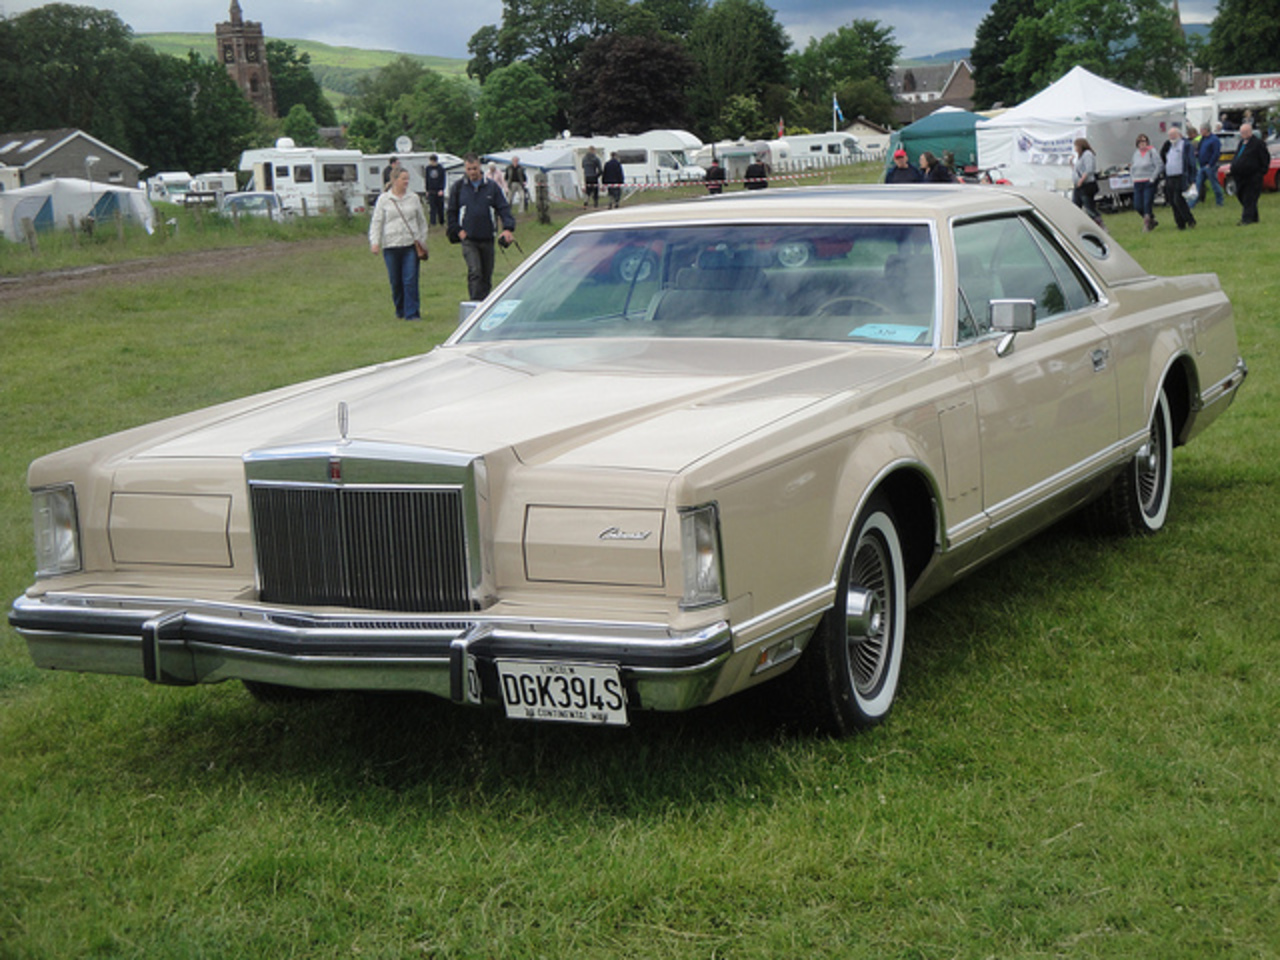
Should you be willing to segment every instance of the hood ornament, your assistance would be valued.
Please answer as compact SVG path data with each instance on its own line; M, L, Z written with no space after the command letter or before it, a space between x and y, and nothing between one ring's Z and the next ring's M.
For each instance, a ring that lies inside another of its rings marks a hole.
M349 423L349 411L348 404L344 401L340 401L338 404L337 414L338 428L342 442L346 443L348 439Z

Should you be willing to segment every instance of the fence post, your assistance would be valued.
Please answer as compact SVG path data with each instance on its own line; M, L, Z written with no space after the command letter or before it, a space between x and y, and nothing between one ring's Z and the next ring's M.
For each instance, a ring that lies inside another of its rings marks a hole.
M78 232L76 228L75 219L73 214L68 214L67 219L69 231L73 242L73 247L78 249L79 245Z
M121 211L117 207L114 216L116 227L117 237L121 246L125 246L125 240L124 219Z
M39 254L39 244L33 220L30 217L22 219L22 227L30 249L32 253Z
M537 213L538 222L542 224L551 224L548 176L545 171L538 171L534 178L536 192L535 205Z

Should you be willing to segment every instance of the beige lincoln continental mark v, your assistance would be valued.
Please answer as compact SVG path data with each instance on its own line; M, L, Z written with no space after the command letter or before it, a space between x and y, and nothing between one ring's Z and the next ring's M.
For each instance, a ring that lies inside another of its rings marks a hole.
M891 187L767 191L585 215L544 245L434 351L186 414L43 457L30 466L38 573L9 614L39 667L132 675L175 686L238 679L264 700L317 689L426 691L462 704L499 704L512 719L624 724L638 710L687 710L768 681L814 725L840 735L884 719L899 687L908 608L1073 510L1119 532L1155 533L1169 511L1172 453L1226 410L1245 376L1229 304L1215 276L1154 277L1060 196L992 187Z

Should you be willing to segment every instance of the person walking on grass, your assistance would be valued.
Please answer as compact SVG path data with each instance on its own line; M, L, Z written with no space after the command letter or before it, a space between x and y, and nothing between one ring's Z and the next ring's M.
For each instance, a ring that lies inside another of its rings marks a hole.
M512 242L515 220L504 192L495 181L483 178L479 157L472 152L464 157L464 177L453 185L450 191L447 213L448 222L446 234L451 243L460 243L468 272L468 298L473 301L482 301L491 291L495 257L495 217L503 226L501 236L504 246Z
M1220 207L1224 205L1223 190L1218 178L1218 170L1221 154L1221 142L1219 137L1213 132L1208 124L1203 124L1201 128L1201 137L1197 150L1198 172L1196 178L1197 196L1189 201L1189 207L1194 208L1197 202L1207 199L1206 184L1210 185L1215 196L1216 206Z
M1136 140L1136 148L1130 162L1130 172L1133 188L1133 208L1143 219L1143 231L1147 233L1159 225L1154 216L1154 200L1156 184L1163 169L1159 153L1154 150L1147 134L1139 134Z
M1197 222L1188 205L1184 193L1195 174L1195 155L1190 143L1183 138L1181 129L1176 123L1169 127L1167 140L1160 150L1165 173L1164 194L1167 205L1172 209L1178 230L1196 226Z
M1261 139L1255 137L1252 125L1245 123L1241 125L1239 145L1230 166L1230 172L1236 183L1238 199L1242 209L1241 218L1237 225L1251 225L1259 222L1258 204L1265 175L1270 163L1269 152Z
M411 321L420 320L419 270L420 266L417 244L421 242L424 251L427 238L427 220L418 196L409 190L410 172L406 168L398 167L384 192L379 196L370 222L369 239L372 254L382 253L388 274L396 318Z

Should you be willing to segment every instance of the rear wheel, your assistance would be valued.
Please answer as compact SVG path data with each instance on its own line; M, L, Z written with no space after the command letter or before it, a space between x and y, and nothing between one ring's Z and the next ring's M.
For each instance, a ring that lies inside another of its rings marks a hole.
M1164 526L1171 497L1173 440L1171 415L1166 392L1162 389L1152 416L1146 441L1104 495L1091 506L1089 518L1093 526L1104 531L1126 534L1149 534L1157 532Z
M824 617L796 669L795 691L807 720L820 729L839 736L879 723L886 717L897 695L905 629L906 578L902 547L894 516L886 503L873 500L859 520L853 540L842 566L835 604Z

